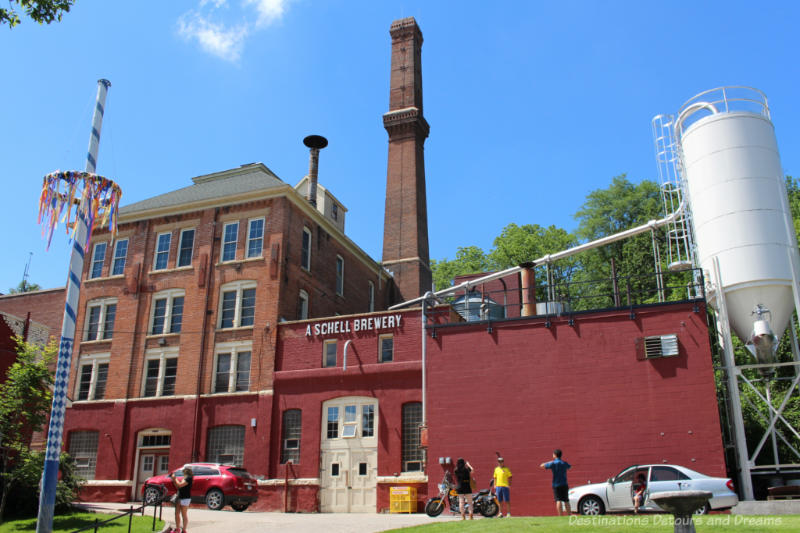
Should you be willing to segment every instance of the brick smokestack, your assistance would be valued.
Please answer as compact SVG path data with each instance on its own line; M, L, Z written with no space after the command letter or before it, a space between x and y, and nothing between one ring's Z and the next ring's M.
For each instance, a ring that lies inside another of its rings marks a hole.
M390 29L392 44L390 95L390 110L382 117L389 139L383 250L383 265L392 272L399 292L397 296L398 301L416 298L431 289L432 277L429 262L429 253L424 162L424 142L429 133L429 126L423 115L421 59L422 34L414 18L410 17L392 22Z

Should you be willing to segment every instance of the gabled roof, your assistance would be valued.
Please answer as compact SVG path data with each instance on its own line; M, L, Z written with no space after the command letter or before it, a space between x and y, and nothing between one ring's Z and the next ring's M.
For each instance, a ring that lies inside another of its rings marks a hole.
M233 169L192 178L193 185L146 199L120 208L119 213L121 217L134 217L139 213L155 210L160 210L206 202L213 200L222 200L227 197L238 197L250 193L287 186L262 163L253 163Z

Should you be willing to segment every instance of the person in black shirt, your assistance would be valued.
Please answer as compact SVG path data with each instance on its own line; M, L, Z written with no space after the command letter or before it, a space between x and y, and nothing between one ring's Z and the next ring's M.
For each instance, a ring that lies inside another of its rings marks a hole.
M458 458L454 472L457 486L456 491L458 495L460 513L463 521L465 518L465 503L469 504L469 511L470 519L473 519L473 507L470 503L472 491L471 484L471 478L473 469L469 462L462 458Z
M178 533L187 533L188 517L188 508L191 502L191 488L193 480L192 470L188 467L183 468L183 479L178 479L174 472L169 475L173 483L178 490L175 501L175 520L176 526L173 532Z

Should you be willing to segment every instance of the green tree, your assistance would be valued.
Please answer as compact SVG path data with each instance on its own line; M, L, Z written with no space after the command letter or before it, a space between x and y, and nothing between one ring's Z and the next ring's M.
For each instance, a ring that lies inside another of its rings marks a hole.
M24 11L27 16L40 24L49 24L54 21L61 21L64 12L68 12L76 0L8 0L9 8L0 8L0 24L8 24L11 29L21 22L21 18L14 8L14 4L18 4Z
M16 294L37 291L41 290L41 286L35 283L29 283L24 280L19 283L17 287L9 289L9 294Z
M18 513L25 510L35 510L38 502L38 484L42 474L44 459L44 452L30 450L29 445L32 432L46 424L52 400L53 375L47 365L54 360L58 345L55 340L43 347L28 343L16 336L17 350L17 359L8 370L5 381L0 386L0 491L0 521L2 521L8 502L13 502L12 508ZM77 485L72 464L68 457L62 457L61 472L62 478L57 489L57 505L73 500Z
M579 255L580 271L575 279L586 283L570 287L570 296L573 300L573 308L580 309L608 306L613 300L611 277L611 259L615 261L616 275L620 279L620 298L624 301L629 290L634 301L641 302L644 296L654 292L655 279L652 275L655 270L652 236L646 233L638 236L615 242ZM579 223L576 233L581 240L586 242L618 233L664 216L659 186L654 181L646 180L634 185L624 174L613 178L610 187L592 191L582 206L574 216ZM664 231L658 230L655 234L657 245L664 250Z
M458 247L456 254L456 258L453 260L444 259L440 260L431 259L431 268L433 275L433 279L436 290L441 290L451 286L453 279L459 275L471 274L485 272L492 269L486 255L482 249L476 246L469 246L467 247Z

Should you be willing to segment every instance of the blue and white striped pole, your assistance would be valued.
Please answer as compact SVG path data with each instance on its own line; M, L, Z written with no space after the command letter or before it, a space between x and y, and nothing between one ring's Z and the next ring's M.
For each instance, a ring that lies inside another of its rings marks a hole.
M65 412L80 290L80 284L84 261L84 249L88 232L85 214L79 210L76 214L76 225L66 290L66 301L56 371L43 474L42 477L36 533L52 533L53 522L59 467L59 460L62 444ZM99 142L107 90L111 83L107 80L101 78L98 82L98 88L87 157L86 172L95 173ZM72 205L65 208L71 209Z

